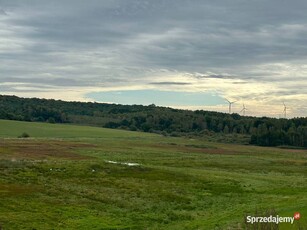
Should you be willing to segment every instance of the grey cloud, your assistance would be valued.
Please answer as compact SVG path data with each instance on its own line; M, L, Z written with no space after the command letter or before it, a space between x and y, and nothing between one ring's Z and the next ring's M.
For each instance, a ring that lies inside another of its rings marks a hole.
M28 77L30 78L24 78L13 77L9 78L5 78L1 79L0 77L0 84L3 83L32 83L33 85L52 86L86 86L91 85L90 82L89 82L82 80L77 80L66 78L34 78Z
M246 84L250 84L250 83L245 81L242 81L238 82L233 82L231 83L237 85Z
M227 75L217 74L201 75L198 74L194 75L195 78L200 79L217 78L215 79L233 79L238 78L238 77Z
M254 62L262 63L270 61L281 61L301 58L307 55L304 47L307 29L287 34L287 28L281 29L283 25L292 24L298 25L305 23L306 17L301 9L307 4L301 1L295 3L254 1L245 2L241 1L194 1L141 1L137 0L129 1L95 1L85 4L81 1L65 1L51 3L33 1L30 7L18 1L25 9L27 17L13 18L12 22L20 25L34 27L36 32L24 35L30 39L35 39L36 43L29 51L37 53L48 52L54 49L103 49L108 53L112 50L124 56L126 52L130 53L129 61L134 63L142 59L142 63L150 66L155 65L162 68L169 67L181 70L198 71L210 68L223 68L227 66L247 65ZM148 38L169 33L175 28L181 29L184 33L172 34L164 39L157 38L142 45L138 35L147 35Z
M34 84L23 84L21 89L20 87L21 85L9 85L11 84L1 85L0 83L0 91L6 93L17 92L46 92L46 90L48 90L53 89L53 88L46 86L41 86L43 85L37 86L32 85Z
M7 15L7 14L4 10L0 8L0 15Z
M109 83L127 82L123 79L105 78L104 77L101 81L99 78L94 78L90 79L80 78L76 79L59 77L55 78L46 77L34 78L29 77L27 78L15 77L12 77L8 78L0 78L0 84L3 83L25 83L25 84L37 86L38 85L41 87L47 87L47 88L56 86L65 87L71 86L72 87L80 87L97 86L101 86L106 85Z
M11 88L4 88L4 90L0 90L4 92L4 93L8 93L12 94L10 93L14 92L14 94L19 93L42 93L46 92L46 90L40 89L39 88L35 89L31 88L27 89L17 89L13 87ZM0 89L2 88L1 86Z
M152 82L148 84L157 85L189 85L192 83L182 82Z
M278 90L280 91L276 91L272 94L279 96L283 96L296 95L298 92L295 90Z
M163 72L163 69L173 70L174 73L188 73L197 80L209 79L233 80L233 84L241 84L257 82L271 83L278 82L280 88L287 87L289 81L297 81L299 86L304 79L300 76L283 76L282 71L273 69L260 69L261 65L272 63L306 63L307 59L306 41L307 33L307 2L303 0L292 1L238 0L229 1L225 0L212 1L208 0L125 0L93 0L89 1L77 0L55 0L51 1L41 0L0 0L0 6L0 82L19 82L55 86L72 87L115 85L131 85L142 80L153 85L180 85L188 84L167 79L163 81L152 79L151 70L155 73ZM294 84L287 89L288 94L299 93L306 93L305 89L295 88Z

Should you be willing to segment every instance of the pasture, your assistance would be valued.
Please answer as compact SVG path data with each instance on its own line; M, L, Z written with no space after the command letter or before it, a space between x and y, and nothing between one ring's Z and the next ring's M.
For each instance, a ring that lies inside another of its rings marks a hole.
M292 225L287 223L279 224L279 229L307 229L307 150L268 148L210 142L205 138L193 139L161 136L154 134L81 126L23 122L0 120L0 224L3 229L181 229L246 229L243 216L273 209L279 216L292 216L296 212L300 212L302 217ZM16 138L24 132L28 133L31 138ZM127 165L134 162L139 165Z

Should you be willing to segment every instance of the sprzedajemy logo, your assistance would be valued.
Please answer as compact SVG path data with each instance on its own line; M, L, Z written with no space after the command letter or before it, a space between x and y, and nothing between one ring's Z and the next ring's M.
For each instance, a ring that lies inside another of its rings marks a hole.
M282 217L278 215L274 216L270 215L271 216L261 216L263 217L257 216L258 217L252 216L247 216L246 218L246 222L249 223L253 224L256 223L273 223L277 224L282 223L289 223L293 224L294 222L294 220L298 220L301 218L301 214L299 212L295 212L293 217Z

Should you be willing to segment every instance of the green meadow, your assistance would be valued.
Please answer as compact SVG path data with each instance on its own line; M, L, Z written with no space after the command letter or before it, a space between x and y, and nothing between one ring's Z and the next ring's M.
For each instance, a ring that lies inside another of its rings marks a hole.
M140 229L275 229L307 229L307 150L267 148L245 145L225 144L208 141L205 137L196 139L169 137L152 134L94 127L0 120L0 224L3 229ZM296 212L301 212L301 220L295 220L293 225L285 223L269 228L252 226L245 223L244 216L250 215L274 213L280 216L292 216ZM28 133L30 138L17 138L24 132Z

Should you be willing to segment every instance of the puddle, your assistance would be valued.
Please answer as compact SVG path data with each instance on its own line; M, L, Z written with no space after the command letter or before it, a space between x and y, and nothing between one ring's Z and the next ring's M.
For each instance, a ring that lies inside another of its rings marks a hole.
M138 166L141 165L137 163L123 162L110 161L106 160L105 162L114 164L118 164L130 166Z

